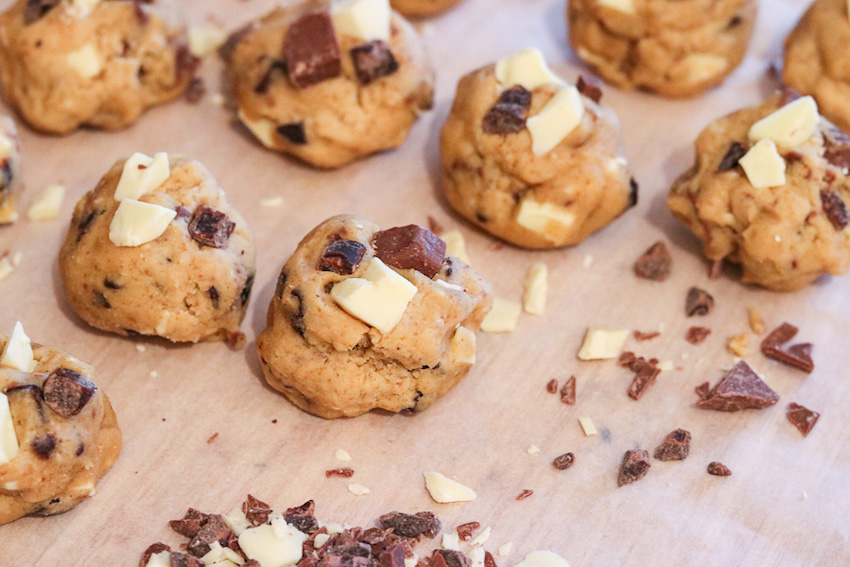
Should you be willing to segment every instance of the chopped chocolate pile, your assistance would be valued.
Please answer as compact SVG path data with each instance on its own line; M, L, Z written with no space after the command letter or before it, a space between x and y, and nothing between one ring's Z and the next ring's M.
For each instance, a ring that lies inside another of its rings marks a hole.
M576 86L577 90L583 95L598 104L603 96L602 81L598 78L592 75L588 75L580 74Z
M732 473L730 469L721 463L716 461L713 461L708 465L707 470L708 473L715 476L730 476Z
M361 243L357 241L345 240L337 240L328 245L323 252L318 264L317 269L321 271L328 271L343 275L350 275L356 270L367 248Z
M401 269L415 269L430 279L440 271L446 254L446 243L430 231L417 225L400 226L377 232L374 236L373 245L376 256L389 266Z
M681 429L678 429L668 434L662 444L657 447L654 452L654 458L661 461L684 460L688 456L690 447L691 435L688 431Z
M531 102L531 92L521 86L517 85L503 92L496 103L490 108L483 118L482 127L485 134L512 134L520 132L525 128L528 112Z
M786 416L790 423L797 428L804 437L807 437L819 419L820 413L811 410L801 405L791 402L786 409Z
M326 477L336 477L349 478L354 475L354 470L349 467L343 467L341 468L326 470L325 473Z
M811 355L813 345L809 343L796 344L789 347L782 346L793 339L798 332L798 328L786 322L769 334L761 343L761 349L764 355L785 364L802 370L808 373L813 372L814 364Z
M350 52L358 81L363 85L367 85L378 79L395 73L398 69L399 65L388 45L383 40L376 40L353 48Z
M690 317L695 315L704 316L710 312L714 305L714 298L706 291L692 286L688 292L686 299L685 310L687 316Z
M837 192L830 190L821 190L820 195L824 212L830 222L837 231L844 230L850 223L850 212L844 201Z
M748 151L743 145L738 142L733 142L722 159L717 169L717 173L723 172L737 167L739 161Z
M572 452L568 452L559 456L554 459L552 463L553 467L559 470L566 470L573 466L575 462L575 456Z
M269 515L273 512L272 507L249 494L242 506L242 510L246 517L254 526L258 526L267 523Z
M693 326L688 329L686 333L685 339L690 343L696 345L702 343L708 336L711 332L711 330L705 327Z
M333 78L340 76L342 72L340 48L336 38L330 13L326 11L308 13L292 23L288 29L284 41L284 53L290 81L296 88L303 89Z
M778 402L779 396L768 386L758 376L745 361L741 361L725 375L704 397L695 404L696 408L723 411L737 411L745 409L760 409L774 405Z
M624 455L621 465L618 477L618 487L630 484L644 477L647 473L650 467L649 456L648 452L644 450L628 450Z
M208 205L203 205L197 208L188 226L188 230L191 237L202 246L207 246L215 248L227 248L229 239L235 228L235 223L224 213Z
M642 357L637 357L631 352L627 352L622 353L618 361L618 365L628 368L634 372L635 376L628 390L628 396L635 400L639 400L655 381L662 370L657 366L658 360L654 359L647 360Z
M96 385L85 377L74 371L64 368L59 368L50 373L43 385L44 400L47 406L64 418L70 418L79 414L95 393L97 389Z
M657 281L664 281L670 276L672 268L672 258L664 242L659 241L654 244L642 255L637 260L634 265L635 274L639 277L646 279Z
M576 376L570 376L570 378L565 382L560 391L560 398L562 402L568 405L574 405L576 401Z

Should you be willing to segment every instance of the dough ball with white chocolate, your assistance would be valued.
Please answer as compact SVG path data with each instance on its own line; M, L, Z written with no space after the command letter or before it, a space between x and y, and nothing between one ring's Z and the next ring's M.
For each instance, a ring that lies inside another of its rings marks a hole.
M757 8L757 0L569 0L567 10L570 42L577 55L604 79L621 88L643 89L670 97L691 96L719 84L739 65L745 54L753 29Z
M388 0L340 0L326 9L317 9L317 3L303 3L275 10L257 23L234 35L229 48L228 73L238 106L238 117L263 145L273 150L294 156L317 167L335 168L373 153L397 147L405 140L413 124L422 112L431 108L433 96L433 73L418 36L410 24L391 11Z
M356 416L377 408L395 412L424 410L464 378L476 359L476 332L492 304L490 285L459 259L445 255L445 243L426 229L413 225L382 230L375 224L354 216L336 216L322 223L306 236L281 271L276 291L268 310L267 326L258 339L258 349L267 382L300 408L324 418Z
M744 281L776 290L797 290L825 274L841 275L850 268L850 137L820 116L815 100L787 91L772 96L764 104L738 111L712 122L696 140L696 163L674 183L667 200L670 210L702 241L705 255L712 261L728 260L741 265Z
M228 201L223 191L207 169L197 161L160 153L151 158L140 153L118 162L77 204L66 239L59 256L60 269L69 303L82 319L96 328L128 336L141 335L160 336L176 342L195 342L219 338L233 342L239 336L239 325L244 315L255 274L255 245L247 223Z
M398 12L407 17L419 18L432 16L447 10L460 2L460 0L390 0L393 9L397 10Z
M6 101L33 127L43 132L65 134L81 126L89 126L111 130L124 128L134 123L147 108L168 101L182 94L191 82L197 61L189 52L182 9L176 0L129 1L125 0L19 0L0 16L0 76Z
M98 480L115 464L121 449L121 435L114 412L107 397L95 384L93 368L58 350L32 343L18 322L10 337L0 337L0 498L0 526L27 515L47 516L68 511L93 494Z
M637 201L637 186L630 176L627 161L622 155L618 120L613 111L599 103L603 91L593 78L580 78L577 86L568 84L549 70L539 50L527 49L467 75L460 80L454 103L441 135L442 187L450 205L464 217L494 235L521 247L543 249L576 244L615 219Z
M18 219L18 213L16 208L19 191L22 186L20 178L21 168L21 158L17 132L13 120L6 116L0 116L0 225L12 223Z

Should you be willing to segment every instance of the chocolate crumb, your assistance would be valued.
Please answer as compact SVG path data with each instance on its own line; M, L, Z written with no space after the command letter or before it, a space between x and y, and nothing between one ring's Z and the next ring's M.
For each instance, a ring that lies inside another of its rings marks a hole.
M44 402L57 414L67 419L79 414L96 392L97 386L85 377L76 372L66 368L60 368L51 372L43 384Z
M190 539L195 537L198 533L201 527L208 519L210 515L201 512L193 508L189 508L183 518L179 520L173 520L169 522L169 527L176 532Z
M637 359L635 353L630 351L625 351L620 354L617 362L618 366L629 368L631 368L631 366Z
M285 124L278 126L276 130L279 135L291 143L297 145L303 145L307 144L307 141L305 128L305 124L302 120L301 122L291 123Z
M659 241L654 244L635 262L634 267L635 274L639 277L646 279L657 281L664 281L670 276L672 268L672 258L664 242Z
M801 405L791 402L786 409L786 416L789 421L793 425L799 430L803 437L807 437L819 419L820 413L811 410Z
M731 470L720 462L714 461L709 464L707 468L707 472L712 475L717 476L729 476L732 474Z
M216 432L206 440L207 444L211 444L218 438L219 434L220 433Z
M192 219L188 226L188 231L191 237L202 246L207 246L215 248L226 248L230 237L235 229L235 223L224 213L208 205L202 205L196 209Z
M324 471L327 478L337 477L349 478L353 476L354 472L353 468L347 467L343 467Z
M625 452L621 465L618 477L618 487L630 484L644 477L651 466L649 460L648 452L644 450L630 450Z
M602 81L597 77L590 75L580 74L576 86L577 90L583 95L592 100L597 104L601 101L603 94L602 85Z
M424 519L430 522L430 527L422 534L428 538L433 538L437 536L442 528L442 523L436 516L436 515L429 511L422 511L414 514L414 516Z
M548 393L553 394L557 393L558 389L558 383L557 379L552 379L546 384L546 389Z
M517 85L508 89L502 93L497 101L486 113L482 121L482 131L487 134L511 134L518 133L526 127L526 121L531 102L531 92L521 86Z
M49 433L45 435L36 437L31 442L31 447L38 457L45 460L49 459L56 446L56 438L51 434Z
M660 336L660 332L656 331L650 332L642 332L636 329L633 333L634 339L640 342L647 341L651 340Z
M704 398L695 404L696 408L723 411L737 411L745 409L760 409L771 406L778 402L779 396L766 384L757 375L743 359L734 368L724 375L718 383L708 392Z
M747 149L743 145L738 142L733 142L722 159L716 171L718 173L733 169L738 166L740 159L747 153Z
M576 377L573 375L565 382L560 391L560 396L562 403L569 405L574 405L576 401Z
M635 207L638 203L639 199L639 185L633 177L629 180L630 190L629 202L628 204L629 208Z
M830 190L821 190L820 195L824 212L830 222L836 231L840 231L847 227L850 222L850 213L846 204L837 192Z
M434 537L439 531L441 527L440 521L432 514L428 512L421 512L413 515L396 512L390 512L379 517L378 522L381 527L386 528L392 528L394 534L406 538L417 538L422 535L429 537Z
M485 551L484 560L484 567L498 567L492 555L489 551Z
M466 555L459 551L444 549L439 549L434 552L432 559L438 556L441 558L446 567L470 567L471 561Z
M361 243L357 241L347 240L338 240L331 243L326 247L321 256L318 263L317 269L321 271L328 271L342 275L350 275L356 270L367 248Z
M692 326L694 327L690 327L686 333L685 338L688 342L692 344L697 345L701 343L708 337L711 332L711 330L705 327Z
M284 42L284 52L289 74L289 79L295 88L302 89L312 86L326 80L340 76L342 72L340 50L329 11L308 13L292 23L287 30Z
M195 536L187 546L187 551L197 557L202 557L210 551L210 545L217 541L224 547L228 544L229 540L235 537L233 533L224 521L221 515L213 514L208 516L207 520L201 527Z
M575 456L572 452L568 452L557 457L553 460L552 464L554 468L561 471L566 470L573 466L575 460Z
M657 447L654 452L654 458L661 461L684 460L688 456L690 447L691 435L688 431L681 429L678 429L668 434L662 444Z
M358 81L363 85L367 85L378 79L395 73L398 69L399 65L388 45L383 40L376 40L352 48L350 52Z
M198 558L188 554L189 553L178 551L172 551L170 557L171 567L205 567L205 563Z
M696 315L705 316L710 312L714 305L714 299L708 292L699 288L693 287L689 289L686 299L685 312L688 317Z
M533 495L533 490L529 489L523 489L515 499L515 500L520 501L521 501L528 498Z
M273 510L268 504L248 494L245 501L242 505L242 510L248 520L255 526L263 525L268 522L268 518Z
M152 555L160 553L164 551L171 551L171 547L161 542L157 542L149 546L142 554L141 559L139 563L139 567L146 567Z
M802 343L786 347L782 346L789 341L798 333L797 327L785 322L770 333L761 343L761 350L764 355L785 364L810 373L815 369L811 354L813 347L812 343Z
M456 531L461 541L469 541L472 537L475 531L480 528L480 523L476 521L466 523L462 524L456 527Z
M211 286L207 291L208 295L210 298L212 305L214 309L218 309L219 307L220 294L215 286Z

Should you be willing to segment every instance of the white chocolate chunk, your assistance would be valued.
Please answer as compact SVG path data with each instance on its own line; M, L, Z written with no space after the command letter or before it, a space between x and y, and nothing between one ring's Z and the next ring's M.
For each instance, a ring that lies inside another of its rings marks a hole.
M516 567L569 567L569 563L564 559L553 552L546 550L542 550L540 551L535 551L528 554L523 561L519 563Z
M620 354L627 338L630 333L629 329L620 329L591 326L587 331L582 345L578 354L578 358L582 360L597 360L617 358Z
M266 118L250 119L239 109L237 113L240 120L265 147L270 148L275 148L275 140L277 133L275 123Z
M100 0L71 0L66 7L66 11L73 17L77 19L82 19L88 16L100 2Z
M302 544L307 538L306 534L289 525L278 515L272 519L272 525L266 524L245 530L238 538L239 546L249 559L255 559L264 567L288 567L298 562L302 557Z
M349 278L338 283L331 289L330 295L345 311L385 334L391 332L401 319L408 305L418 291L416 286L387 266L379 258L373 258L367 267L362 278Z
M341 0L333 5L331 12L335 30L338 34L351 36L367 42L375 40L389 40L390 30L391 8L388 0Z
M100 59L100 55L93 44L88 44L75 51L68 53L66 57L67 64L81 77L85 79L90 79L98 75L102 70L102 65Z
M634 0L598 0L598 5L602 6L606 6L621 12L629 14L635 14Z
M145 567L171 567L170 552L168 551L164 551L151 555Z
M437 472L429 472L424 474L426 488L434 501L440 503L463 502L476 500L477 494L470 488Z
M36 362L33 357L33 353L30 339L25 333L22 325L19 320L15 325L12 334L7 343L0 358L0 366L15 369L26 372L32 372L36 366Z
M492 309L485 317L480 327L482 331L490 333L511 332L516 328L522 308L521 303L497 297L494 299Z
M459 326L452 337L450 344L450 358L462 364L474 364L476 360L476 334L464 326Z
M456 530L452 532L447 532L442 535L441 544L442 549L458 551L460 550L460 540L459 535Z
M337 449L335 452L335 458L340 461L347 462L352 460L351 455L346 450L342 449Z
M0 393L0 465L7 463L14 459L18 452L19 446L14 425L14 421L11 414L8 398L5 394Z
M511 551L513 546L513 542L507 542L499 547L497 552L500 557L507 557Z
M242 565L245 561L238 554L228 547L222 547L218 540L210 544L210 551L201 558L205 565L217 567L230 567L234 565Z
M315 536L314 541L314 548L317 549L321 548L330 538L330 534L320 533Z
M754 145L739 161L751 185L755 188L765 188L783 186L786 182L786 162L778 152L776 144L771 139L763 139Z
M563 80L552 72L547 65L541 51L536 48L528 48L498 61L495 65L495 76L503 88L508 88L519 85L530 91L541 85L552 84L564 84Z
M5 257L0 258L0 281L4 280L12 274L14 270L14 266L8 257L4 256Z
M489 538L492 531L491 527L488 526L475 538L470 542L470 546L476 547L483 546Z
M251 522L247 520L247 518L242 510L241 506L237 506L221 517L225 523L234 533L237 537L243 533L244 531L252 526Z
M470 551L469 556L471 560L471 567L485 567L485 550L481 547L473 547Z
M564 208L547 202L541 203L526 197L521 204L517 216L517 223L527 229L540 235L553 242L558 239L550 233L557 233L573 225L576 219L575 214Z
M540 452L540 448L535 445L531 444L526 450L527 453L531 455L536 454Z
M440 237L446 244L446 254L459 259L468 265L470 265L470 261L467 253L465 240L461 232L457 230L452 230L440 235Z
M597 435L597 430L591 418L589 417L579 417L579 423L583 431L585 436L593 436Z
M750 129L748 135L751 142L757 142L768 139L785 148L794 148L802 144L811 138L816 130L820 119L816 102L811 96L805 96L791 102L755 123Z
M283 196L278 196L262 199L260 202L261 207L266 208L278 208L284 204L284 200Z
M686 70L686 82L692 84L701 82L717 76L724 72L728 68L729 62L724 58L717 55L696 53L688 56L683 60L683 64Z
M60 209L64 199L65 193L65 187L58 184L50 184L41 191L30 207L27 214L30 221L46 221L56 219L59 215Z
M539 262L532 265L528 272L525 282L525 288L523 298L523 307L526 313L536 315L542 315L545 309L548 289L548 269L545 263Z
M170 176L169 160L167 154L159 151L153 158L141 153L135 153L127 159L123 167L122 174L114 193L115 200L131 199L136 200L146 193L153 192L163 184Z
M538 114L527 119L527 126L532 138L532 151L537 157L547 154L559 144L580 124L585 111L585 107L580 94L574 86L568 86L560 89Z
M350 492L356 496L360 496L365 495L370 493L369 489L361 484L357 483L350 483L347 488Z
M162 235L176 215L176 211L159 205L128 199L123 199L115 213L110 225L109 236L110 241L117 246L135 247L154 240Z
M217 26L209 24L202 24L204 25L191 26L188 30L189 49L191 54L199 58L203 57L215 51L227 40L228 34L225 30Z

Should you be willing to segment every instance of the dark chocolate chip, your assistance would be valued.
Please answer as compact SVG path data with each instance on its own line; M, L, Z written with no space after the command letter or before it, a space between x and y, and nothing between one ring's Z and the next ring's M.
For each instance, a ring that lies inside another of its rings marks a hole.
M235 228L235 223L224 213L208 205L202 205L196 209L192 219L188 226L188 230L191 237L202 246L207 246L215 248L227 248L229 239Z
M730 469L721 463L716 461L709 463L707 468L707 472L712 475L717 476L729 476L732 474Z
M824 157L829 163L843 170L850 169L850 136L837 128L833 127L823 131Z
M3 163L2 167L0 167L0 193L7 191L10 187L14 178L10 162L7 158Z
M845 202L837 192L830 190L821 190L820 195L824 213L836 231L842 231L850 222L850 212Z
M786 322L772 332L761 342L761 350L764 355L785 364L810 373L814 370L814 364L811 355L813 345L809 343L800 343L786 348L782 346L794 338L798 332L798 328Z
M287 64L290 82L298 89L306 88L326 80L340 76L342 71L340 50L329 11L307 13L288 27L284 41L284 53Z
M708 336L711 332L711 330L705 327L693 326L688 329L686 333L685 339L690 343L696 345L702 343Z
M300 506L287 509L283 514L283 516L287 523L291 524L304 533L309 533L318 530L318 522L314 516L315 508L314 500L309 500Z
M78 235L77 238L78 243L82 238L88 231L96 218L101 215L105 211L99 210L93 210L84 216L77 224Z
M95 393L97 389L96 385L85 377L74 371L64 368L59 368L50 373L43 385L44 399L46 404L55 412L66 419L79 414Z
M404 567L407 555L410 550L408 542L398 542L390 548L382 552L378 557L378 561L381 567Z
M378 79L395 73L398 69L399 65L388 45L383 40L377 40L354 47L350 52L358 81L363 85L367 85Z
M233 533L220 515L210 515L202 525L197 533L187 547L187 551L196 557L202 557L210 551L210 545L215 542L219 542L222 546L226 546L230 539L234 537Z
M648 452L644 450L630 450L625 453L622 461L618 477L618 487L632 483L644 477L647 473L650 467L649 456Z
M413 515L396 512L390 512L379 517L378 522L383 528L392 528L394 533L399 536L407 538L416 538L434 529L434 522L436 518L423 517L418 515Z
M695 392L701 399L707 397L710 391L710 382L706 381L695 387Z
M442 266L446 251L446 243L429 231L417 225L402 226L381 231L375 234L373 244L376 256L388 265L400 269L415 269L430 279L439 272Z
M249 299L255 279L255 274L251 273L246 279L245 283L241 292L240 293L240 305L244 307L247 303Z
M662 444L657 447L654 452L654 458L661 461L684 460L688 456L690 447L691 435L688 431L681 429L678 429L668 434Z
M721 379L704 397L695 404L696 408L723 411L737 411L747 409L760 409L771 406L778 402L779 396L757 376L745 361L741 361L727 373Z
M552 463L553 467L559 470L566 470L573 466L575 460L575 456L572 452L568 452L559 456L554 459Z
M93 300L96 305L102 308L108 309L112 308L110 303L103 293L94 290L93 295Z
M574 405L576 401L576 377L573 375L565 382L560 391L560 398L562 403L569 405Z
M670 276L672 268L672 258L664 242L658 241L649 248L634 264L634 270L637 276L646 279L657 281L664 281Z
M318 263L317 269L321 271L328 271L343 275L350 275L356 270L367 248L361 243L357 241L347 240L337 240L328 245L323 252Z
M800 432L806 438L817 422L820 416L818 412L812 411L801 405L792 402L787 406L786 413L787 418Z
M160 553L164 551L170 552L171 550L170 546L160 542L151 545L146 549L142 555L141 559L139 563L139 567L146 567L152 555Z
M512 134L517 133L524 129L531 101L531 93L522 86L517 85L503 92L497 102L486 113L482 121L482 130L488 134Z
M297 302L297 309L290 315L290 324L297 333L303 337L306 327L304 323L305 307L302 291L298 289L294 289L290 292Z
M275 75L287 76L288 72L287 65L285 61L275 59L271 63L259 82L254 89L255 93L260 94L266 94L269 90L274 80Z
M596 76L580 74L576 86L577 90L583 95L598 104L603 96L602 81Z
M422 511L414 514L417 517L425 519L432 523L430 528L422 534L428 538L434 538L439 534L442 527L442 523L431 511ZM417 392L421 396L421 392Z
M172 551L170 557L171 567L204 567L205 565L201 560L187 553L178 551Z
M242 505L242 510L246 517L254 526L258 526L267 523L269 515L273 512L272 508L264 502L248 494L246 500Z
M654 362L655 359L648 361L641 356L631 363L630 368L635 372L635 376L628 390L629 397L635 400L640 400L651 385L654 384L661 371Z
M307 142L304 122L302 120L301 122L285 124L277 127L277 131L279 135L287 140L291 143L297 145L305 145Z
M197 535L202 525L209 519L210 515L199 511L193 508L189 508L183 518L179 520L173 520L168 523L171 529L184 536L191 539Z
M502 92L497 102L497 103L517 105L526 109L530 107L532 98L532 93L520 85L516 85Z
M718 173L733 169L738 165L740 159L747 153L747 149L743 145L738 142L733 142L722 159L717 169Z
M39 20L51 10L59 4L60 4L61 0L27 0L24 15L24 21L25 25L29 25Z
M630 184L630 191L629 202L628 206L631 208L637 205L639 200L639 186L635 179L632 177L629 182Z
M686 299L685 312L688 317L696 315L705 316L710 312L714 305L714 299L707 291L694 287L689 289Z
M218 309L220 302L220 294L215 286L211 286L207 291L208 295L210 298L212 305L214 309Z
M49 459L56 446L56 438L51 434L50 433L34 438L31 442L31 446L36 455L42 459Z

